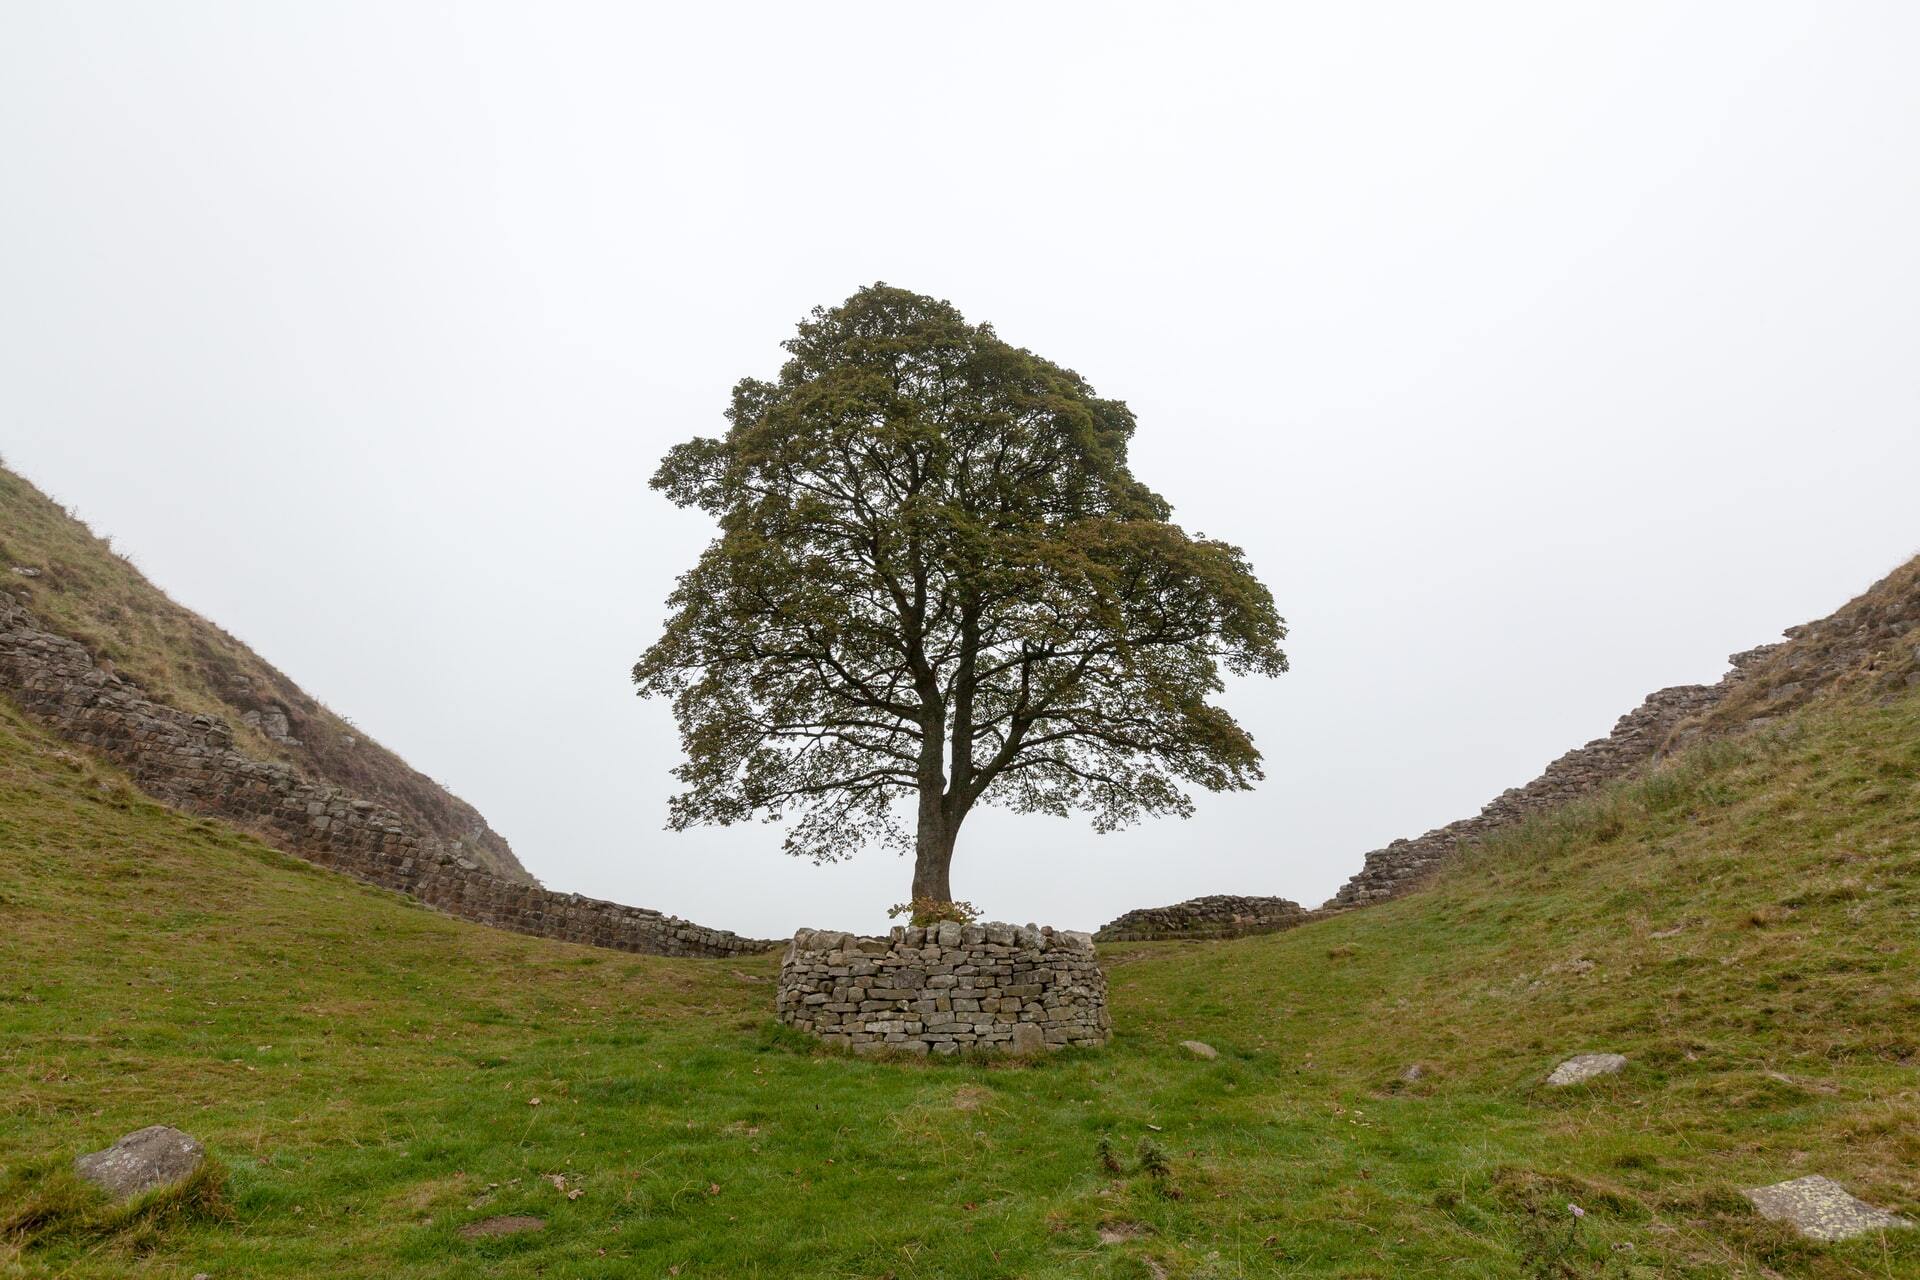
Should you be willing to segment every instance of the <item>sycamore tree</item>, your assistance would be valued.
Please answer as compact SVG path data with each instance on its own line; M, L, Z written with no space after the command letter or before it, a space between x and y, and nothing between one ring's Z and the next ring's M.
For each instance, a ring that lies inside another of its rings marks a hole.
M1286 669L1283 620L1239 548L1181 530L1165 501L1131 475L1126 458L1135 418L1123 402L1099 397L1079 375L1003 340L944 302L877 284L801 323L776 382L747 378L734 389L726 434L675 446L651 482L674 502L712 515L720 533L673 591L665 632L633 668L640 694L671 697L685 752L669 826L786 819L788 852L829 862L876 841L915 855L911 896L923 916L953 902L949 870L959 830L979 804L1064 816L1083 810L1105 831L1150 815L1191 814L1190 788L1247 789L1262 775L1252 737L1217 703L1223 673L1275 675Z

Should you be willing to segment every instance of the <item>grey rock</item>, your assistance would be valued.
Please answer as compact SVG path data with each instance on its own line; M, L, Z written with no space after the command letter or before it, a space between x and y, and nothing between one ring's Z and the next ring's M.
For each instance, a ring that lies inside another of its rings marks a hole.
M125 1135L108 1148L78 1156L74 1163L76 1174L100 1187L116 1200L127 1200L152 1190L185 1182L204 1161L204 1147L187 1133L165 1125L153 1125Z
M1622 1055L1610 1053L1598 1053L1577 1055L1560 1063L1545 1080L1550 1087L1564 1087L1590 1080L1603 1075L1617 1073L1627 1065L1628 1059Z
M1196 1057L1207 1060L1215 1060L1218 1056L1218 1051L1209 1044L1196 1040L1187 1040L1181 1042L1180 1046Z
M1427 1069L1422 1063L1416 1062L1406 1067L1400 1075L1400 1081L1407 1083L1414 1083L1424 1078L1427 1074Z
M1824 1241L1837 1241L1886 1230L1913 1227L1913 1222L1865 1203L1848 1193L1839 1183L1820 1175L1811 1175L1768 1186L1746 1189L1742 1193L1763 1217L1792 1224L1803 1236Z
M1012 1053L1023 1056L1036 1054L1044 1051L1046 1047L1044 1031L1040 1025L1032 1022L1020 1022L1014 1024L1009 1048Z

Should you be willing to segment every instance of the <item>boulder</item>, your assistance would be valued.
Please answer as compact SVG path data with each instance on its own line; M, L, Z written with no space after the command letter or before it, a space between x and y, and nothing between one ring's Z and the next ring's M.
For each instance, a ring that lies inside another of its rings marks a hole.
M1207 1060L1215 1060L1218 1056L1218 1051L1207 1043L1195 1040L1181 1041L1181 1047L1196 1057Z
M165 1125L153 1125L125 1135L108 1148L78 1156L74 1163L76 1174L99 1187L116 1200L127 1200L152 1190L185 1182L201 1165L206 1154L201 1144L184 1132Z
M1622 1055L1610 1053L1594 1053L1574 1056L1560 1063L1545 1080L1550 1087L1564 1087L1590 1080L1602 1075L1617 1073L1627 1065L1628 1059Z
M1803 1236L1822 1241L1837 1241L1891 1229L1913 1227L1913 1222L1865 1203L1848 1193L1839 1183L1820 1175L1811 1175L1768 1186L1746 1189L1742 1193L1763 1217L1792 1224Z

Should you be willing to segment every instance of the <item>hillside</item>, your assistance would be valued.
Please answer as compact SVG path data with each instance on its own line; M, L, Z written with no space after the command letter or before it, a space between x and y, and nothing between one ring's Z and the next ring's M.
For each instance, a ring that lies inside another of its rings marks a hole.
M169 599L126 558L23 478L0 467L0 582L51 627L77 641L154 699L188 712L219 716L233 728L236 748L255 758L281 762L352 794L380 801L453 845L495 874L520 883L534 883L507 843L477 811L310 696L232 635Z
M221 826L165 810L0 708L0 1275L905 1277L1554 1276L1920 1276L1920 1231L1818 1246L1754 1215L1736 1189L1819 1172L1908 1217L1920 1210L1920 693L1859 687L1824 696L1737 738L1693 745L1646 777L1529 821L1454 860L1421 892L1261 938L1102 947L1113 990L1114 1044L1032 1066L833 1057L770 1025L772 956L709 961L626 956L484 930L303 864ZM65 1163L136 1127L164 1121L193 1131L222 1163L225 1182L119 1214L82 1196ZM1561 1092L1540 1081L1566 1055L1603 1049L1629 1056L1626 1072ZM539 1233L469 1240L460 1226L511 1212L546 1219ZM1220 1050L1210 1062L1178 1047L1192 1037Z

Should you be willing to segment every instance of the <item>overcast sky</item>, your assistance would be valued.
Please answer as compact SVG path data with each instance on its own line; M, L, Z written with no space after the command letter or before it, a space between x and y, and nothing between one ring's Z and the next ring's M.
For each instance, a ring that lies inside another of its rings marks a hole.
M875 928L906 893L909 864L878 851L826 869L782 857L776 829L663 831L677 742L667 706L635 699L627 675L711 529L645 485L670 444L717 431L734 381L774 373L795 321L877 279L941 297L1131 404L1140 419L1133 464L1189 527L1242 544L1293 626L1290 675L1228 691L1269 760L1265 785L1111 837L1059 820L978 812L961 835L953 888L997 918L1092 928L1125 909L1221 891L1324 900L1372 848L1473 812L1664 685L1717 678L1728 654L1831 610L1920 547L1920 5L1876 4L775 5L11 3L0 16L0 453L114 539L157 581L482 810L543 882L765 936L804 925Z

